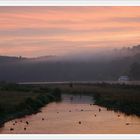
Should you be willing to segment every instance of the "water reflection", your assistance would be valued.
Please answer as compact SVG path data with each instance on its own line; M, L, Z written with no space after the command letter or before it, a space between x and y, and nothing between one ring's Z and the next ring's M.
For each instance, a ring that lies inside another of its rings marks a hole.
M0 133L6 133L19 134L23 133L28 134L26 133L33 134L31 133L38 134L70 134L68 133L75 134L94 134L101 133L99 134L114 133L120 134L123 133L135 133L139 134L140 132L140 118L139 118L135 116L127 116L121 113L117 113L113 111L107 111L107 109L94 105L93 97L86 95L88 96L80 95L69 95L63 94L62 97L62 101L59 103L52 103L43 108L42 109L40 113L28 116L24 118L14 120L6 123L4 127L0 129Z
M93 97L89 95L89 97L87 94L87 96L79 94L75 95L72 95L62 94L62 99L63 101L61 102L66 103L70 104L68 103L75 104L82 104L80 103L85 104L93 104L94 102Z

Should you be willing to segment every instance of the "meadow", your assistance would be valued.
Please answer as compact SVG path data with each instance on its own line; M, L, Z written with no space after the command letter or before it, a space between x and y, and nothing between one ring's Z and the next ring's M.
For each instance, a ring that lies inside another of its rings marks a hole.
M2 83L0 85L0 125L3 125L4 123L4 122L17 118L24 117L22 116L33 114L39 112L41 107L42 107L51 102L57 102L61 100L61 94L59 89L48 90L48 88L37 87L31 86L25 86L23 85Z

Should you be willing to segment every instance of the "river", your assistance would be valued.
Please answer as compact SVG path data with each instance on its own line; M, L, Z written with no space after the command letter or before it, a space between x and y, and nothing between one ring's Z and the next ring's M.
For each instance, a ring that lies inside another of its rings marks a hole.
M51 103L47 105L41 109L41 112L22 118L13 120L6 123L5 123L4 127L0 128L0 133L3 134L123 134L139 134L140 132L140 117L132 116L127 116L122 113L118 113L113 111L109 111L105 108L100 107L96 105L94 105L94 101L92 97L91 96L77 95L69 95L63 94L62 97L62 101L58 103Z

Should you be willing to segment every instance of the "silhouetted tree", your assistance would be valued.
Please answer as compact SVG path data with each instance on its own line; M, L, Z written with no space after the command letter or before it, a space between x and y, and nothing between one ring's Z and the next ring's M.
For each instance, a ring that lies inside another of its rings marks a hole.
M134 80L140 80L140 64L138 63L133 63L130 67L130 72L129 73L130 77Z

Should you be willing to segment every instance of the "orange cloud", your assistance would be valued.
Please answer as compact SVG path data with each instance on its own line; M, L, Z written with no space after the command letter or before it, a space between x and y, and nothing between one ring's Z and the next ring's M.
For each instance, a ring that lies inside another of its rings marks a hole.
M80 51L79 46L75 46L80 44L81 47L87 49L110 46L109 47L123 46L127 46L134 43L134 44L139 43L140 33L140 7L92 7L0 7L0 54L3 55L7 54L10 55L21 55L30 57L32 56L45 55L50 55L52 54L59 55L67 53L71 51ZM22 52L20 51L22 47Z

